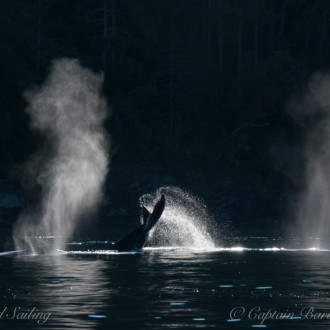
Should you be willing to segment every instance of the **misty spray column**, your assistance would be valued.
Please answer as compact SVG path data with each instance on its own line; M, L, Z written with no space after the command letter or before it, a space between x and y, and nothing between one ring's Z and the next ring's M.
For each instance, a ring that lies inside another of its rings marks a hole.
M98 75L80 65L79 60L69 59L61 59L53 62L49 76L41 87L28 91L25 95L29 105L26 111L31 116L32 128L38 130L44 135L46 146L41 153L30 162L29 166L39 165L37 180L41 183L43 191L41 211L36 214L26 213L21 216L14 230L14 238L18 249L28 247L32 253L52 252L61 247L79 224L81 217L95 208L102 198L102 189L108 166L108 140L102 123L107 116L107 105L101 94L103 75ZM36 244L35 235L54 236L50 246L42 247ZM42 166L36 161L43 156Z
M298 206L297 215L297 222L294 231L299 233L306 239L312 239L312 244L317 247L321 247L320 238L328 247L330 235L330 75L320 73L313 76L303 97L297 97L292 100L290 106L290 111L297 121L302 127L304 131L306 139L304 152L305 160L304 164L305 170L303 181L304 187Z

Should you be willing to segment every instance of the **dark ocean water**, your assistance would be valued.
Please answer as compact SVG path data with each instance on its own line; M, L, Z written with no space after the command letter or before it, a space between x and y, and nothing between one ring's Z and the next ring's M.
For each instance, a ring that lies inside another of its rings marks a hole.
M75 252L55 255L0 257L1 269L0 293L1 297L0 329L191 329L198 328L231 329L260 327L274 329L305 329L330 328L330 250L288 249L267 248L241 248L215 249L207 251L175 248L146 249L140 252L118 254L103 250L93 250L93 242L79 242L67 248Z

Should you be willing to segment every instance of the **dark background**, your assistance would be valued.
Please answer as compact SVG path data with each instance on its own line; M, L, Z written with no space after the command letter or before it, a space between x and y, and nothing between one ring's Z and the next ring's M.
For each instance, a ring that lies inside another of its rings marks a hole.
M112 115L105 124L111 138L112 163L106 186L106 197L100 211L101 225L122 225L122 219L137 221L138 197L163 185L177 185L203 198L218 221L231 220L235 228L276 230L293 215L296 199L303 186L303 147L307 129L286 111L291 96L300 91L314 72L327 71L330 61L330 2L326 0L120 0L2 0L0 4L0 103L0 195L3 201L0 210L1 227L8 229L23 206L38 202L38 189L33 191L24 185L22 165L42 144L42 136L30 131L23 92L35 84L39 85L45 80L52 60L63 57L78 58L84 66L105 73L104 94L107 98Z

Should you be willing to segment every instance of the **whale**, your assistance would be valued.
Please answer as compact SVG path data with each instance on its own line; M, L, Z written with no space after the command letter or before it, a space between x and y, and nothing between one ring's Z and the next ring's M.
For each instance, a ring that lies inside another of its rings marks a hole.
M150 212L142 205L142 223L137 228L120 240L112 245L109 250L113 251L122 252L127 252L142 249L146 243L150 236L151 230L155 227L161 216L165 207L165 196L161 194L161 198L157 202L154 207L152 212ZM7 257L25 256L30 254L28 250L16 250L10 251L0 252L0 256ZM66 252L61 250L57 249L58 252Z
M138 228L134 230L122 239L120 240L111 247L111 250L115 250L120 252L130 251L138 249L142 249L150 236L150 231L154 228L161 216L163 212L165 205L165 197L163 194L157 203L156 203L151 214L143 205L142 210L142 224Z

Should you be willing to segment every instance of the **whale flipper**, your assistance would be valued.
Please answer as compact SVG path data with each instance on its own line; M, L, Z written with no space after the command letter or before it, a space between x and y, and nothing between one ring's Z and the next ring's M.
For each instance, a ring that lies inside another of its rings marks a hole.
M163 194L160 199L156 204L152 213L149 213L148 209L143 208L142 213L143 211L143 223L139 227L119 241L113 245L112 250L116 250L120 252L124 251L128 251L136 249L142 249L146 242L149 236L150 230L155 226L157 222L160 218L163 212L165 205L165 198Z

